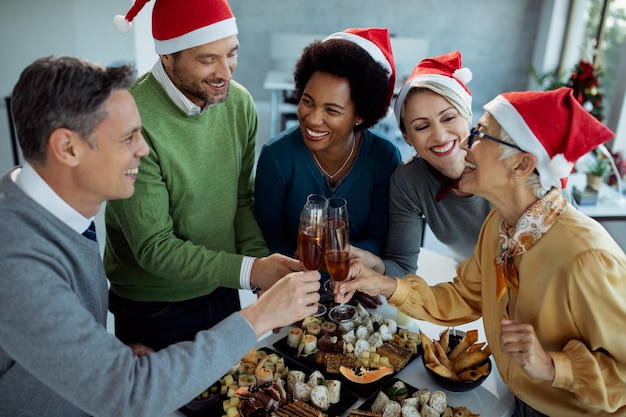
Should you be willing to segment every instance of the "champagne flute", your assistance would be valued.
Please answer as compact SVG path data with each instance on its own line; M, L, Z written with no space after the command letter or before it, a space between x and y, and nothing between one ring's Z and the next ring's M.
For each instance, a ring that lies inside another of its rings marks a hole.
M300 219L298 237L298 255L306 270L320 270L324 264L324 258L326 242L327 228L327 215L328 201L324 196L316 194L312 194L307 197L307 200L301 212ZM315 316L323 316L326 312L326 307L322 304L318 302L318 310Z
M333 282L340 282L345 280L348 276L350 264L349 245L349 223L347 207L347 203L345 199L337 197L333 197L328 200L328 227L325 258L326 268L331 278L325 285L326 291L332 294ZM356 310L353 306L341 304L332 308L328 315L334 322L340 322L352 320L356 314Z

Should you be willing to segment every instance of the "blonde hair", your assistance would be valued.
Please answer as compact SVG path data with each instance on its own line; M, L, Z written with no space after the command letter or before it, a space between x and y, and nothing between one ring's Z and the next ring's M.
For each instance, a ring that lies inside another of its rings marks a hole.
M451 89L433 81L414 82L414 84L406 95L401 107L401 111L399 127L402 132L406 134L406 129L404 125L403 119L405 112L406 103L412 95L424 90L429 90L441 96L451 103L464 119L468 122L468 126L470 126L472 122L472 112L471 105L464 100L455 92Z

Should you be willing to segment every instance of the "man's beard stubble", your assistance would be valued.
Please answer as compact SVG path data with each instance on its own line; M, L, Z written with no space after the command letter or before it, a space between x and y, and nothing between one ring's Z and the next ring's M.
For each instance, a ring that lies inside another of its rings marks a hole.
M197 83L188 84L184 81L176 61L173 67L173 75L175 79L175 83L178 87L185 95L190 96L198 100L202 101L203 105L199 106L203 109L216 104L221 103L227 100L230 91L227 89L225 96L217 100L213 98L205 91L200 88ZM221 82L224 80L216 80L217 82Z

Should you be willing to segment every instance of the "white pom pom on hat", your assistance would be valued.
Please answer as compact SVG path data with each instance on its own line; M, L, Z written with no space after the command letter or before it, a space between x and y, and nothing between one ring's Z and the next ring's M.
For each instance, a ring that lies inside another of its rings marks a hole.
M152 16L152 32L155 43L155 49L158 55L170 54L205 44L237 34L238 32L235 19L227 0L155 0ZM116 16L113 23L117 30L123 33L128 32L132 26L131 22L149 0L136 0L127 14L121 18Z
M120 15L116 15L113 20L113 24L116 29L121 33L125 33L129 32L132 28L132 21L145 5L149 0L136 0L133 4L128 12L125 16Z
M472 71L465 67L455 70L453 73L453 77L457 79L466 85L467 84L472 80L473 76Z
M531 91L503 93L482 107L493 116L503 130L507 132L516 144L526 152L534 154L537 158L537 169L542 187L547 190L553 187L565 188L568 176L579 158L614 137L614 133L584 109L573 96L571 88L563 87L555 90L539 92Z
M129 32L132 28L132 23L125 18L125 16L120 15L116 15L113 20L113 24L117 31L121 33L125 33Z
M394 107L394 112L399 127L402 114L402 110L404 102L408 93L413 87L426 82L433 82L449 89L462 100L471 113L472 103L472 98L471 93L466 84L470 82L472 78L472 73L470 69L462 66L462 60L461 53L457 50L444 55L422 59L417 65L401 89L396 100Z

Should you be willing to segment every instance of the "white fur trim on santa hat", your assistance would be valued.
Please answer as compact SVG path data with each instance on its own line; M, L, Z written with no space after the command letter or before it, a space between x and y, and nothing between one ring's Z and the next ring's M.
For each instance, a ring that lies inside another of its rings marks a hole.
M129 32L132 28L132 23L127 20L126 20L125 16L121 15L116 15L113 20L113 24L117 31L121 33L125 33Z
M534 154L537 158L537 168L542 188L549 190L553 187L562 188L561 178L567 177L573 168L573 164L566 160L562 154L557 155L553 158L550 157L543 145L526 123L524 119L518 111L503 96L499 95L483 107L485 111L489 112L496 120L503 130L505 130L518 146L525 151Z
M394 112L396 117L396 121L399 127L400 125L403 104L409 91L415 87L420 87L429 82L438 84L451 90L458 95L461 100L466 104L468 109L471 111L472 105L472 97L456 79L451 77L437 74L423 74L415 77L406 82L401 89L396 99L394 106Z
M158 55L166 55L219 40L233 35L237 35L238 31L235 18L233 17L209 25L190 32L178 37L165 40L160 40L154 39L155 43L155 50Z
M325 38L324 41L331 39L341 39L348 40L356 44L362 48L377 62L382 65L386 72L389 78L393 73L391 65L379 47L373 42L363 37L351 33L341 32L336 32Z

